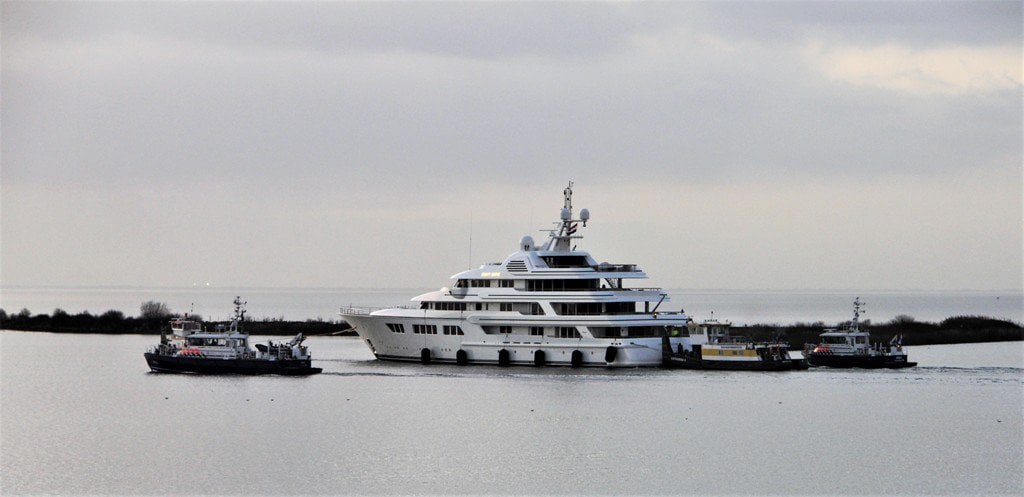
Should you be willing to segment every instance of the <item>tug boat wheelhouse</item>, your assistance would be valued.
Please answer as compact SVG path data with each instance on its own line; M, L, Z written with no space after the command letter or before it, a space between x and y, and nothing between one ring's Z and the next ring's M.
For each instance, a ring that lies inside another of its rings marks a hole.
M839 368L898 368L915 367L917 363L908 361L908 357L902 346L902 335L894 336L887 346L880 343L871 344L869 332L859 330L859 317L861 313L862 302L857 298L854 302L854 317L847 329L829 329L819 335L821 340L819 344L806 344L804 353L810 366L825 366Z
M683 313L658 311L670 297L659 288L628 288L625 282L648 278L637 265L600 263L587 252L576 250L575 242L583 237L577 233L591 218L586 208L574 219L571 181L564 191L564 203L560 217L545 244L538 246L530 236L522 237L518 250L499 263L491 263L452 276L453 286L412 298L416 308L393 308L374 311L343 309L342 314L378 359L465 364L589 366L629 367L663 365L663 337L670 347L690 347L689 337L678 335L690 319Z
M225 374L261 374L306 375L320 373L323 369L311 367L311 357L306 346L301 345L304 339L301 333L287 343L255 344L256 350L249 349L249 335L240 329L244 318L244 303L236 296L234 318L226 328L222 325L214 332L205 331L200 322L186 318L171 320L170 327L173 334L169 337L162 331L160 344L143 354L152 372L173 373Z
M807 369L807 362L802 359L794 359L790 356L788 344L780 341L772 342L754 342L739 336L730 336L731 323L711 319L701 323L691 322L687 327L692 349L685 349L681 345L672 350L666 366L690 369L710 369L764 371L778 371L796 369Z

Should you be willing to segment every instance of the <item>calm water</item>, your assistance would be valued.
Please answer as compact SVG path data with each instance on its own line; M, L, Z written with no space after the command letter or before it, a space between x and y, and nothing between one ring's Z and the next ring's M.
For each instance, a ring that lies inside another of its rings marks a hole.
M909 354L921 367L897 371L816 370L780 373L552 369L405 365L375 361L358 339L314 337L307 341L325 374L306 378L164 375L148 373L142 354L154 337L39 334L0 332L0 494L21 494L429 494L438 493L557 494L1020 494L1022 488L1024 343L912 347Z
M1017 292L823 291L747 291L669 290L672 301L663 304L665 310L684 309L697 319L717 318L730 320L737 324L769 323L782 324L824 321L828 326L851 318L853 298L859 297L868 304L866 318L882 323L900 315L909 315L919 320L936 322L956 315L981 315L1024 322L1024 294ZM94 288L6 287L0 289L0 307L12 314L26 308L32 312L50 314L56 307L71 313L88 311L96 315L112 309L136 316L143 301L165 302L173 312L186 312L191 308L203 318L221 320L231 317L233 297L240 295L249 302L250 316L295 320L316 319L336 320L341 306L382 307L407 304L410 298L436 288L424 289L270 289L263 288L235 289L202 288Z

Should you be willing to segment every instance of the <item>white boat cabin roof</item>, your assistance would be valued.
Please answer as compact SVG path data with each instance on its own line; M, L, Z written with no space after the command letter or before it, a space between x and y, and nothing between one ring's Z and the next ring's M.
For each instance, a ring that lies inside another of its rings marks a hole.
M236 339L247 338L249 335L245 333L227 331L223 332L205 332L193 333L186 336L186 338L207 338L211 339L228 338Z
M863 336L868 336L870 332L857 330L857 331L830 330L829 330L825 332L820 334L819 336L824 337L840 337Z
M486 264L474 269L455 274L451 278L455 280L490 279L646 279L647 275L635 264L610 264L606 262L598 263L589 253L582 251L541 251L532 249L519 251L508 256L504 262Z

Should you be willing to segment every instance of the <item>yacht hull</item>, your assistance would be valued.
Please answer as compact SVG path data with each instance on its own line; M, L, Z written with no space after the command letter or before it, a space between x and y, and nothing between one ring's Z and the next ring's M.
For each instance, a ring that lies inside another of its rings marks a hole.
M662 337L644 337L605 339L590 339L513 335L505 337L472 332L473 326L465 321L451 321L444 324L457 324L468 331L465 336L423 335L394 333L385 326L383 317L366 315L344 315L344 319L348 322L377 358L381 360L429 363L474 364L513 366L626 367L657 367L663 365ZM682 338L672 338L673 348ZM400 322L389 317L388 322Z

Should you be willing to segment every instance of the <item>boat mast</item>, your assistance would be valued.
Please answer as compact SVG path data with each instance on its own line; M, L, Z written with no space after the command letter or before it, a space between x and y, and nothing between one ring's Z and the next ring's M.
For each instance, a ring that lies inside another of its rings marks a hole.
M856 297L854 303L854 316L850 326L850 331L855 332L859 331L859 317L862 311L861 310L863 303L859 299L859 297Z
M547 250L560 251L570 251L570 241L574 238L582 238L582 236L575 234L581 222L585 228L589 215L589 210L584 208L580 212L580 219L573 219L572 198L572 193L573 181L570 181L568 185L563 191L564 197L564 202L560 216L561 220L557 230L551 230L551 239L548 244Z
M235 316L230 326L230 331L235 332L239 332L242 321L244 321L244 316L245 312L244 306L248 303L241 300L240 296L236 296L233 302L235 306Z

